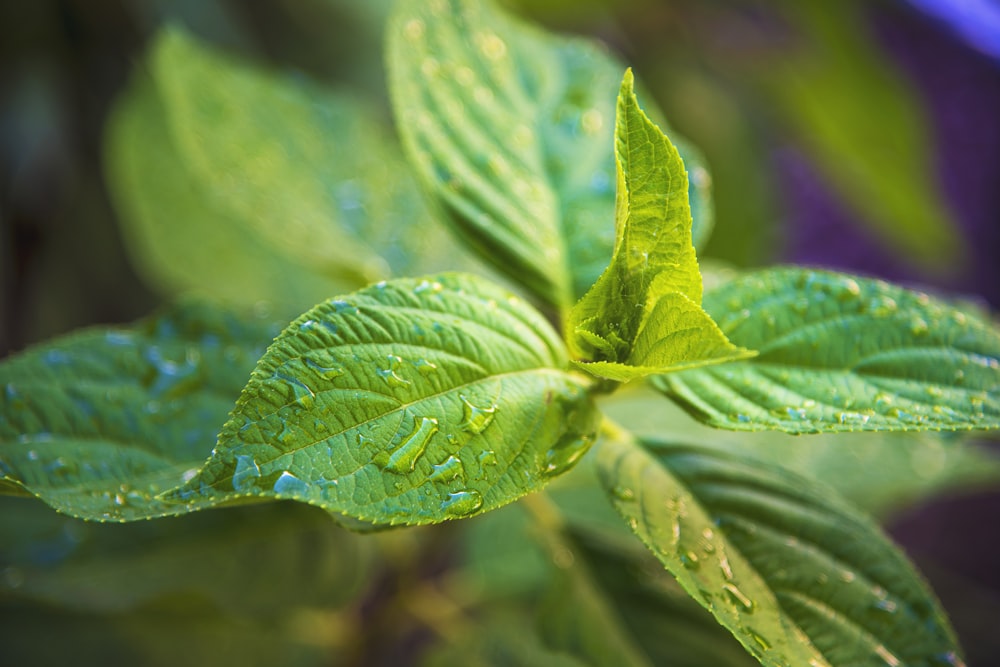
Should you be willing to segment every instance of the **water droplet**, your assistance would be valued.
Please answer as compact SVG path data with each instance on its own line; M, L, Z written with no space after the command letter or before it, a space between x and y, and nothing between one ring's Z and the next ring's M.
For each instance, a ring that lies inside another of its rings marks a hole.
M404 27L404 34L406 38L415 41L419 39L424 35L425 29L423 21L416 19L412 19L406 23Z
M464 395L459 395L463 404L464 418L460 428L472 434L482 434L494 419L497 409L495 404L485 408L476 406Z
M735 415L735 418L738 422L743 423L748 423L752 420L747 415L740 413L739 413Z
M700 569L700 561L696 553L692 551L687 551L680 555L681 562L684 567L692 571Z
M484 31L476 34L474 39L478 47L485 57L490 60L495 61L499 60L506 55L507 49L505 42L498 36L494 33L488 31Z
M426 376L430 375L438 369L437 365L423 358L421 358L411 362L411 363L421 375Z
M290 391L293 402L305 409L309 409L314 405L315 394L311 388L301 380L295 377L276 371L273 375L274 378L284 383Z
M923 318L915 317L910 321L910 331L913 336L921 336L927 334L929 330L928 323Z
M438 420L430 417L414 417L414 427L410 434L406 436L389 457L385 465L386 469L396 473L403 474L413 470L417 461L424 452L433 435L438 432Z
M345 374L345 370L341 367L336 365L324 365L308 357L304 359L305 365L312 370L319 376L324 379L329 380L339 377Z
M542 473L549 476L555 476L569 469L585 454L593 440L593 434L581 434L571 430L563 435L555 445L545 452Z
M248 455L236 455L236 467L233 475L232 482L234 490L238 492L246 492L254 489L256 482L255 480L261 476L261 472L255 459Z
M358 311L357 307L343 300L333 300L329 302L334 309L336 314L343 315L356 314Z
M379 368L376 372L378 376L382 378L390 387L402 387L410 384L410 381L399 375L398 371L402 365L403 361L398 355L387 354L388 368L383 369Z
M466 516L476 511L482 506L483 502L482 496L478 491L472 490L466 490L450 493L446 500L442 502L441 509L447 516L456 517Z
M842 412L839 412L834 415L839 424L851 424L862 425L867 423L870 419L870 415L857 412L846 411Z
M481 467L490 466L496 466L498 463L498 459L496 453L492 450L483 450L478 454L477 460Z
M433 465L433 471L429 477L430 482L445 483L464 477L464 471L460 460L452 454L445 461L439 464Z
M768 651L771 647L771 643L757 631L748 627L743 627L744 631L746 632L762 651Z
M603 117L600 111L596 109L589 109L582 114L580 123L582 131L588 135L595 135L600 131L603 125Z
M755 605L752 600L747 597L738 587L731 583L726 583L721 586L731 602L741 607L746 613L753 613Z
M635 492L630 488L620 485L614 487L612 490L612 495L617 499L623 501L631 501L635 499Z
M873 603L872 608L877 611L888 614L893 614L897 609L897 604L892 600L886 599L882 599Z
M273 491L277 494L299 498L307 496L309 492L309 485L304 481L287 471L283 471L273 485Z
M422 280L413 290L414 294L421 294L427 292L434 294L440 293L443 289L443 285L437 281Z

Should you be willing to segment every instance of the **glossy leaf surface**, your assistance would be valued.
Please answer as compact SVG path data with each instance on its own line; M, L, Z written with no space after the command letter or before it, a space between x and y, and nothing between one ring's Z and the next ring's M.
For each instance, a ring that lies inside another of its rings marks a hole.
M596 416L583 380L567 373L565 351L549 325L523 301L481 279L460 273L382 283L354 294L320 304L289 325L263 357L220 436L214 454L194 480L171 497L175 499L261 497L294 499L318 505L334 514L370 524L421 524L468 516L501 506L539 487L574 464L592 442Z
M751 356L752 352L733 346L701 307L702 283L691 235L691 219L687 193L687 175L677 150L640 108L635 95L632 73L627 71L618 98L615 139L617 175L616 236L614 256L604 273L571 311L567 326L574 352L584 360L579 366L600 377L619 380Z
M968 310L950 306L928 296L875 280L798 268L781 268L749 274L706 294L705 306L731 341L760 351L752 360L658 377L656 384L698 418L714 426L743 430L776 429L794 433L876 430L890 431L934 429L947 430L1000 428L1000 334L994 325Z
M864 511L883 517L903 508L944 493L955 494L985 490L1000 481L1000 458L959 433L883 433L873 432L820 434L804 439L795 435L772 431L753 432L720 430L698 422L676 405L664 402L661 395L648 386L631 385L607 397L601 404L602 410L617 423L628 425L630 432L640 437L665 439L671 442L697 444L779 466L821 482Z
M614 93L624 68L597 45L584 40L550 36L518 22L483 0L442 0L437 2L399 1L388 32L388 64L391 93L398 127L411 161L457 231L488 260L550 304L567 309L598 277L612 254L614 197L613 146ZM691 156L700 176L691 196L698 199L699 227L708 230L712 208L707 201L710 179L697 157Z
M875 524L812 482L784 471L696 447L608 440L598 450L598 463L606 493L628 524L692 597L702 604L764 665L829 665L886 664L961 665L954 637L934 598L902 554L881 533Z
M208 455L220 427L264 348L281 327L268 317L241 317L204 302L184 302L127 328L82 331L30 349L0 363L0 489L34 495L61 512L80 518L99 520L127 520L187 512L188 506L168 506L155 498L160 492L177 487L194 476Z

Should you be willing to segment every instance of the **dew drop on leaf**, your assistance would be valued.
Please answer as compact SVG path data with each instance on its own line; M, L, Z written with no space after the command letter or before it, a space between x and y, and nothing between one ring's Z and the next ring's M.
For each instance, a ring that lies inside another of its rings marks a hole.
M478 491L472 490L465 490L456 492L450 493L447 499L442 502L441 508L444 513L449 516L456 517L466 516L476 511L482 506L483 502L482 496Z
M236 455L236 467L233 475L232 482L234 490L238 492L244 492L252 490L256 484L256 480L261 476L261 472L255 459L248 455Z
M321 379L330 380L339 377L345 374L344 369L338 365L326 365L326 363L321 363L307 357L304 361L305 365L316 373Z
M724 583L722 588L729 600L741 608L747 613L753 613L755 606L753 601L749 598L735 585L731 583Z
M443 463L433 465L433 471L429 477L430 482L445 483L464 477L464 471L460 460L451 454Z
M498 407L494 404L487 407L481 407L474 404L464 395L459 395L463 404L464 418L460 427L467 432L474 434L480 434L484 432L489 425L493 422Z
M378 368L376 371L377 375L381 378L391 387L402 387L410 384L410 381L398 374L398 372L402 365L403 361L398 355L387 355L388 368Z
M385 465L385 469L401 474L409 472L413 470L418 460L423 454L433 435L438 432L438 420L430 417L414 417L414 423L413 430L402 441L389 457Z
M309 487L307 483L287 471L283 471L273 485L273 489L276 494L297 498L301 498L308 495Z

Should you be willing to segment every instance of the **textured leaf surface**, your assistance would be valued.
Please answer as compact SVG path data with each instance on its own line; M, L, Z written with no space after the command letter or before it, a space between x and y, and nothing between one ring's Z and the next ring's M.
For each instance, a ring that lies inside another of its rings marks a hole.
M208 455L219 429L256 362L281 325L265 317L243 319L207 303L185 302L130 327L77 333L31 349L0 364L0 472L4 490L31 493L61 512L82 518L101 520L128 520L189 511L187 506L169 506L156 499L157 494L191 479Z
M658 377L654 382L698 418L714 426L744 430L777 429L792 433L868 430L983 429L1000 427L1000 333L991 323L966 310L951 307L924 294L899 288L880 281L800 268L782 268L750 274L706 294L704 305L731 341L760 351L752 360Z
M281 74L240 62L204 47L178 29L169 29L156 42L151 55L151 71L170 129L171 139L192 177L200 184L218 210L240 221L247 232L277 253L317 274L366 281L387 277L390 269L408 275L430 271L427 259L443 260L445 268L456 268L454 250L430 218L413 181L376 121L377 112L352 97L331 91L303 77Z
M696 447L608 440L598 450L598 463L607 493L628 524L689 593L706 608L764 665L962 665L953 636L933 597L902 554L864 516L813 483L790 473Z
M388 65L393 106L405 147L416 168L458 232L486 258L548 303L567 308L590 287L606 265L612 253L614 196L613 147L614 92L624 68L594 43L548 35L515 21L483 0L442 0L437 2L399 1L388 32ZM691 195L698 200L699 227L710 227L709 182L705 168L692 156L699 177Z
M369 524L421 524L470 515L498 507L545 484L549 478L569 468L585 452L593 436L595 413L584 382L563 370L567 363L561 342L537 312L507 292L471 275L447 274L435 277L381 283L353 295L319 304L290 325L267 352L252 376L204 469L174 498L254 496L297 499Z
M573 351L585 361L579 366L596 375L618 381L655 373L745 357L753 354L731 344L701 307L702 283L691 235L691 219L687 193L687 174L677 150L640 108L634 93L632 73L627 71L618 98L615 138L617 177L616 236L614 255L605 272L572 310L568 322Z
M601 404L602 411L640 437L659 438L673 442L697 444L783 467L797 473L820 481L863 510L881 516L941 493L960 493L986 489L1000 482L1000 458L971 442L962 434L925 432L917 433L842 433L815 435L807 439L774 431L751 432L718 430L695 421L677 405L664 402L662 396L648 386L633 385L606 397Z
M129 89L120 100L108 128L105 157L106 171L124 236L138 272L160 292L169 296L192 289L234 303L254 304L261 300L280 302L300 312L324 298L359 286L355 277L327 275L309 268L279 246L270 244L252 225L217 202L205 186L188 168L170 136L166 113L151 79L137 72Z

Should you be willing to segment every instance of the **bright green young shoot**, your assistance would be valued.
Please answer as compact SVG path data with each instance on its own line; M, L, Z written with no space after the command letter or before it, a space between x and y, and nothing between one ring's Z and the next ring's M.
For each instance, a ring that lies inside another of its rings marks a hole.
M701 307L702 283L691 235L692 222L688 200L688 176L677 150L640 108L634 92L633 74L628 70L622 82L617 105L615 148L617 172L616 239L613 260L598 280L570 312L566 327L572 351L581 359L580 367L599 377L622 381L648 375L745 358L754 352L733 345Z

